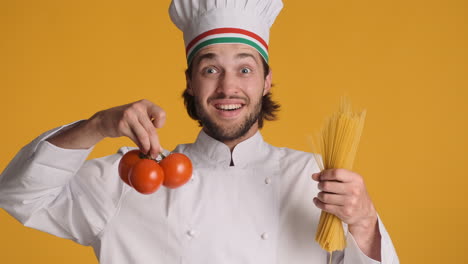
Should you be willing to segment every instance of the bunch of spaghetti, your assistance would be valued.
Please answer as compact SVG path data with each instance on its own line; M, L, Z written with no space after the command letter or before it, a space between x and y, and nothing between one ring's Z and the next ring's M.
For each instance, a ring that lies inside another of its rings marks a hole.
M335 113L326 121L325 125L322 129L321 133L314 142L322 157L315 155L321 170L336 168L352 169L360 138L363 128L365 119L366 111L356 112L352 112L351 105L348 100L342 97L339 111ZM331 253L336 250L342 250L346 247L346 242L342 222L338 217L329 213L322 211L315 239L323 249Z

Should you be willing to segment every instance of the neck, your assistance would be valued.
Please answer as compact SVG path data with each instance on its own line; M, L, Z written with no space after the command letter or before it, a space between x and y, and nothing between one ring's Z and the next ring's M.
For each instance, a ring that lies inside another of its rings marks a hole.
M242 136L232 140L228 140L220 141L229 147L231 152L231 154L236 145L248 139L254 135L259 130L258 127L258 123L253 124L250 129ZM212 137L211 133L204 128L205 129L203 129L205 133Z

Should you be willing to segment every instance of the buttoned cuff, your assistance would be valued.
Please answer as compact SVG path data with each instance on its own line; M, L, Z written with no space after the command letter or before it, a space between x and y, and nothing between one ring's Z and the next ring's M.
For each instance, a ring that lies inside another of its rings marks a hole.
M372 259L362 252L354 238L350 232L347 233L347 247L345 251L345 263L355 263L374 264L378 263L387 264L399 263L398 258L392 242L388 233L379 216L378 217L378 224L379 230L381 237L381 262Z
M70 126L75 124L79 121L50 130L40 136L31 145L30 156L27 158L31 160L34 173L26 174L28 175L27 180L37 182L47 183L48 186L58 186L62 185L70 179L81 167L93 149L94 147L86 149L65 149L54 145L46 140L58 132Z
M380 262L372 259L362 252L354 238L350 232L348 232L347 237L347 246L345 252L345 263L354 263L373 264L377 264L382 262Z

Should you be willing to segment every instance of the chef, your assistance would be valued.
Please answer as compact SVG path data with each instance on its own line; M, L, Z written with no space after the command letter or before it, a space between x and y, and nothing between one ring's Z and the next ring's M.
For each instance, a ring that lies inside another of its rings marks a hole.
M183 96L188 114L202 126L195 143L176 146L174 151L184 153L192 160L194 171L189 183L177 189L162 188L150 195L142 195L121 181L117 174L119 162L123 154L133 148L123 147L116 154L92 160L86 160L94 145L106 137L130 137L142 151L156 157L160 152L169 153L161 147L155 128L164 126L165 111L147 99L101 111L89 118L45 132L21 150L2 173L0 179L0 206L26 226L34 228L92 247L101 263L330 263L330 254L322 249L314 240L321 209L336 215L345 223L347 244L345 251L333 252L332 263L399 263L392 242L367 193L362 177L357 173L341 169L320 171L311 154L290 149L275 147L265 142L260 132L265 120L274 120L279 106L271 97L272 76L268 63L269 30L284 4L279 0L230 1L208 0L173 0L169 10L171 19L184 35L188 68L186 72L187 86Z

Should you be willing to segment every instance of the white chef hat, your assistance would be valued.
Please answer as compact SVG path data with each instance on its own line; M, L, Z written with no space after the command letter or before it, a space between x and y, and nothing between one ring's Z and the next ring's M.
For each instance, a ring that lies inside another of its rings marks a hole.
M203 47L214 44L227 43L240 43L249 45L257 50L267 63L268 60L269 29L284 5L281 0L172 0L169 10L170 17L174 24L183 32L188 65L196 53Z

